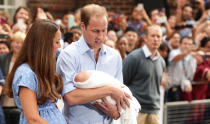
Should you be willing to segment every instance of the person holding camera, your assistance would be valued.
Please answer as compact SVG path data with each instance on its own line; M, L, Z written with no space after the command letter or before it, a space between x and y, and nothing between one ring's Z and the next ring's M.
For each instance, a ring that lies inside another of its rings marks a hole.
M176 101L183 100L187 97L186 94L192 91L192 86L190 81L193 79L194 74L196 67L196 61L193 50L193 41L191 37L183 37L180 42L180 46L179 49L172 50L169 55L169 65L171 77L171 83L169 84L171 88L169 89L168 96L168 101ZM180 95L181 94L183 95Z
M20 31L25 33L26 31L27 33L27 29L28 29L31 22L31 16L30 18L31 14L29 8L25 7L21 7L23 6L17 8L13 17L13 21L12 30L13 33L18 32Z
M176 20L176 24L175 29L176 30L180 33L181 38L185 36L193 37L192 36L192 30L193 26L197 23L196 22L193 17L193 9L191 5L189 4L187 4L183 2L180 0L177 1L177 6L176 13L177 11L176 18L177 16Z
M148 26L146 25L151 25L152 23L147 14L144 8L144 5L141 3L140 3L134 7L132 12L131 19L132 17L131 21L128 22L128 26L131 27L136 28L134 29L138 32L138 36L143 36L146 28Z

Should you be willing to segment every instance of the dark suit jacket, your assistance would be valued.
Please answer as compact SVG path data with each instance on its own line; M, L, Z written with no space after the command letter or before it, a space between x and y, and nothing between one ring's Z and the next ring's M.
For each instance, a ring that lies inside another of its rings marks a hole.
M11 61L12 53L7 53L9 54L0 54L0 68L3 74L3 77L6 78L8 74L10 62Z

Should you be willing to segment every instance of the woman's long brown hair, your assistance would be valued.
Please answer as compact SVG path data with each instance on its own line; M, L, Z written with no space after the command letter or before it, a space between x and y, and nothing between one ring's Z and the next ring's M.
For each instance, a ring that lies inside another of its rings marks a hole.
M54 39L56 33L59 29L59 27L54 23L50 21L46 20L42 20L34 23L27 34L26 38L18 56L13 67L6 80L5 88L5 92L9 97L13 97L12 86L12 84L14 76L16 70L21 64L26 63L29 65L36 75L36 76L38 80L38 96L41 96L37 99L38 104L43 104L48 100L52 100L50 101L55 102L56 98L60 98L59 92L60 93L61 92L63 85L63 83L60 76L56 74L55 68L56 64L56 61L54 56L53 55L53 37Z

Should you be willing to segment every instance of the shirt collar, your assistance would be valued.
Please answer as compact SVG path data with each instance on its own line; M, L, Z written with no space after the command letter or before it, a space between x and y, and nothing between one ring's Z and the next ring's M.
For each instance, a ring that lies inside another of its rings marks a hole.
M152 54L149 50L147 46L148 45L144 45L142 48L145 56L147 58L149 58L153 60L157 60L160 56L159 52L157 52L157 55L153 57L152 58Z
M81 54L85 54L84 53L91 50L87 44L83 36L84 35L82 35L79 40L78 43L78 44L80 48L81 49L79 49ZM104 44L103 43L101 50L100 49L100 54L106 54L107 50Z
M100 53L101 51L101 54L106 54L107 52L107 48L103 43Z

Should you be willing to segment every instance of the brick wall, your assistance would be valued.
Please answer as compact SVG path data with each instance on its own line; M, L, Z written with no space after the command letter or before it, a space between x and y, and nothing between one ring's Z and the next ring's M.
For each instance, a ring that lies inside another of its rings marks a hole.
M28 6L32 11L32 13L34 9L38 7L47 8L52 14L55 18L59 18L62 17L63 14L69 11L73 11L78 8L90 3L95 3L106 6L106 7L110 8L111 11L120 12L128 15L130 14L135 3L135 0L28 0L27 4Z
M97 4L105 6L111 10L111 11L123 13L129 15L131 13L132 9L135 4L135 0L78 0L78 4L80 8L81 7L87 4L92 3L97 3Z
M67 13L67 12L72 10L75 6L75 0L29 0L27 1L27 5L32 11L33 14L35 8L39 7L44 8L48 8L49 12L56 18L59 18L63 16L63 14Z

